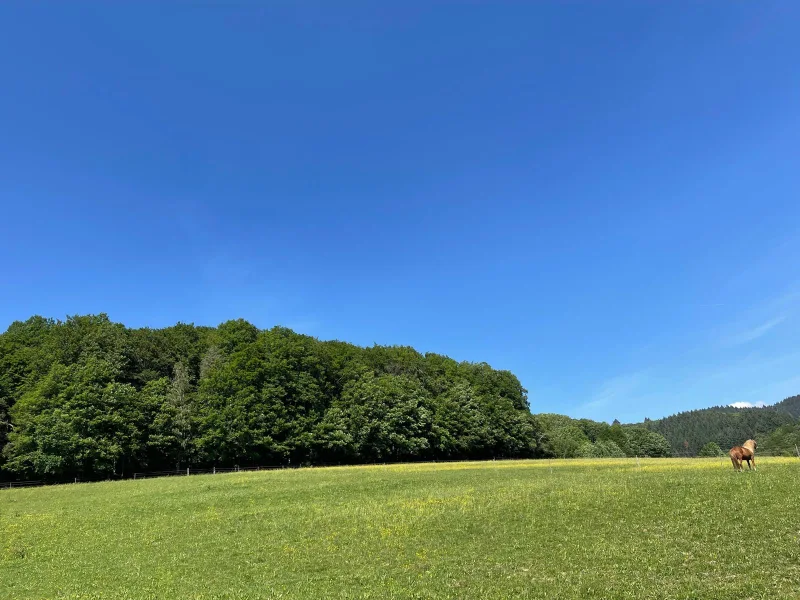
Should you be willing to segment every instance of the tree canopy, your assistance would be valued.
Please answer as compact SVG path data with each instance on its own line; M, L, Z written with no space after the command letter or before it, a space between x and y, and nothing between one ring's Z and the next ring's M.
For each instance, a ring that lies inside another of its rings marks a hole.
M12 324L0 337L0 468L5 477L51 479L123 477L137 470L155 470L185 467L351 463L437 459L476 459L535 456L537 437L525 390L513 373L402 347L360 347L338 341L326 342L279 327L263 331L243 320L228 321L215 328L181 324L161 329L129 329L102 314L70 317L63 321L36 317Z
M713 442L726 450L751 438L758 440L782 426L794 423L796 419L792 413L797 410L796 399L800 397L794 397L773 406L754 408L715 407L684 412L661 419L645 421L641 426L664 436L668 441L673 453L694 456L709 442Z
M531 414L527 393L514 374L479 363L463 362L401 346L360 347L341 341L322 341L278 326L264 331L239 318L211 328L182 323L161 329L127 328L102 314L70 317L63 322L38 316L11 325L0 339L0 478L30 478L54 480L124 477L136 471L191 467L324 464L529 457L594 457L696 455L727 448L755 436L761 450L784 454L797 453L800 395L772 407L747 409L720 407L684 413L635 425L611 424L553 414Z

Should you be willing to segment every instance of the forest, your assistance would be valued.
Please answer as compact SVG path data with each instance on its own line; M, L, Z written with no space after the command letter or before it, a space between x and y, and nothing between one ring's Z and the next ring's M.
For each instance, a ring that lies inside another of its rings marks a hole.
M797 453L797 446L800 442L800 396L793 396L773 405L755 408L736 408L729 406L720 406L704 409L683 412L659 420L646 420L640 425L665 436L669 443L674 454L693 456L698 454L709 443L727 449L749 438L757 439L759 452L775 455L793 455Z
M33 479L47 481L89 480L130 477L134 472L192 468L350 464L386 462L507 458L661 456L698 453L708 441L723 444L780 428L783 445L796 438L795 419L789 411L699 411L633 426L531 412L527 393L514 374L481 363L459 362L447 357L400 346L361 347L341 341L324 341L280 327L263 330L241 319L210 327L181 324L160 329L125 327L102 314L70 317L62 321L37 316L11 325L0 337L0 479Z

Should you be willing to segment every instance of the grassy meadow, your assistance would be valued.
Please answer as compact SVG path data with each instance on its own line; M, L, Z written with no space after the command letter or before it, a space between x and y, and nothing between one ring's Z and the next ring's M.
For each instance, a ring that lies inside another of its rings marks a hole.
M305 469L71 485L0 491L0 598L210 599L215 598L675 598L765 599L800 598L800 520L796 509L800 490L800 462L796 459L760 458L758 472L734 473L728 460L694 459L511 461Z

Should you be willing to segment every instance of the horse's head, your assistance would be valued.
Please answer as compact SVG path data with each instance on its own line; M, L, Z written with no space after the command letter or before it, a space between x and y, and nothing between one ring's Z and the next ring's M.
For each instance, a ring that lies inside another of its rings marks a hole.
M752 439L748 439L743 445L743 447L747 448L754 452L757 446L757 445L756 441Z

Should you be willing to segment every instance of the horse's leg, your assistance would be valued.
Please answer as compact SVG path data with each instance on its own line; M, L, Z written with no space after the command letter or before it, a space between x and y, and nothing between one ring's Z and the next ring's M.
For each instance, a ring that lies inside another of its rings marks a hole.
M753 454L752 460L751 458L752 462L753 469L755 472L756 468L755 457Z
M752 470L751 461L751 459L749 458L747 458L746 461L748 465L748 470Z
M734 470L737 471L738 469L736 459L734 456L732 456L730 457L733 465Z

